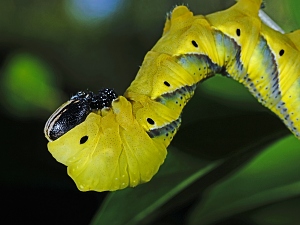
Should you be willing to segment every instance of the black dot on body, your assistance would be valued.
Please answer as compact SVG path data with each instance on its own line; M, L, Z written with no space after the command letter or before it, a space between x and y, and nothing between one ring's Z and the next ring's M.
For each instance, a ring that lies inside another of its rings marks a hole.
M192 43L194 47L198 47L198 45L196 41L192 40Z
M80 140L80 144L82 144L86 143L87 139L88 141L88 136L83 136Z
M282 56L284 54L284 50L282 49L279 51L279 55Z
M154 125L155 123L151 118L147 118L147 122L151 125Z
M241 31L242 30L238 29L236 31L237 36L240 36L241 35Z
M170 84L166 81L164 81L164 85L167 85L165 86L170 87Z

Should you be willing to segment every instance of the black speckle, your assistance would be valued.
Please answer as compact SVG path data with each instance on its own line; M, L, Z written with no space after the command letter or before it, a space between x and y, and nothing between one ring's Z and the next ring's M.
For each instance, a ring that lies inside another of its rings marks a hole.
M194 47L198 47L198 45L196 41L192 40L192 43Z
M170 84L166 81L164 81L164 84L168 87L170 87Z
M147 118L147 122L151 125L154 125L155 123L151 118Z
M82 144L86 143L87 139L88 141L88 136L83 136L80 140L80 144Z
M237 29L236 32L237 36L240 36L241 34L241 33L240 29Z
M282 49L279 51L279 55L282 56L284 54L284 50Z

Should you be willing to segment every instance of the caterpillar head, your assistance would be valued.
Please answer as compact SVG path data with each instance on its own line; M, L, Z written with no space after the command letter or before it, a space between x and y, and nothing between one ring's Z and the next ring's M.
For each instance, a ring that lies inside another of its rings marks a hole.
M106 89L101 89L97 95L92 92L88 92L80 91L71 97L70 100L65 103L54 112L50 117L47 122L45 126L44 131L46 138L50 141L54 141L73 128L83 122L90 113L101 109L110 107L113 100L117 99L117 95L113 89L104 88Z
M141 126L133 113L134 102L128 100L122 96L118 96L110 89L105 89L96 94L89 92L79 92L63 105L51 116L46 124L44 132L49 141L48 146L49 151L57 161L67 166L68 174L75 182L79 190L84 191L94 190L97 191L112 191L125 188L129 186L133 187L150 180L158 170L159 167L163 162L166 156L166 147L158 144L149 136L144 126Z

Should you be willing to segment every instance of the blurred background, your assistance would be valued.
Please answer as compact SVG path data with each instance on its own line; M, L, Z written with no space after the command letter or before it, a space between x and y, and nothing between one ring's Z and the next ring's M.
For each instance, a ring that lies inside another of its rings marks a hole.
M0 0L0 73L1 155L2 160L0 177L1 203L5 210L1 210L2 221L8 221L13 224L88 224L101 203L106 194L93 192L81 193L66 173L66 167L56 162L47 149L47 141L44 137L43 130L44 124L55 109L67 100L73 94L80 90L88 90L96 91L104 87L114 88L118 94L122 94L134 78L145 55L161 36L167 12L179 4L185 4L196 14L207 14L224 9L234 4L234 0L151 0L57 0L45 1L33 0ZM232 116L248 113L265 113L272 123L274 115L268 113L246 90L234 81L220 77L216 77L200 85L193 99L184 111L182 129L200 118L211 119L226 115ZM300 4L295 0L266 0L266 11L284 30L289 31L297 29L300 19L296 9L300 10ZM232 143L227 143L228 153ZM215 128L207 133L212 134ZM224 147L226 153L226 141Z

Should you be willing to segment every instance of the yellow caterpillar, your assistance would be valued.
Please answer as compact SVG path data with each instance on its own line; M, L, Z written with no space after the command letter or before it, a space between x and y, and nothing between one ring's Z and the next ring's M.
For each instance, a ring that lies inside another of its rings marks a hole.
M63 105L49 118L44 131L49 142L48 149L56 160L68 166L68 173L81 191L93 190L97 191L116 190L146 182L153 177L166 157L168 146L180 126L182 109L193 95L197 84L217 73L230 77L244 84L255 97L265 106L279 116L290 130L299 138L300 127L299 120L300 115L299 92L300 56L299 52L300 46L299 30L289 34L282 34L263 24L258 15L262 2L258 0L239 0L236 4L227 10L204 16L200 15L196 16L185 6L179 6L175 8L166 21L162 37L153 48L148 52L136 77L123 96L117 96L113 90L109 89L100 90L99 94L79 92Z

